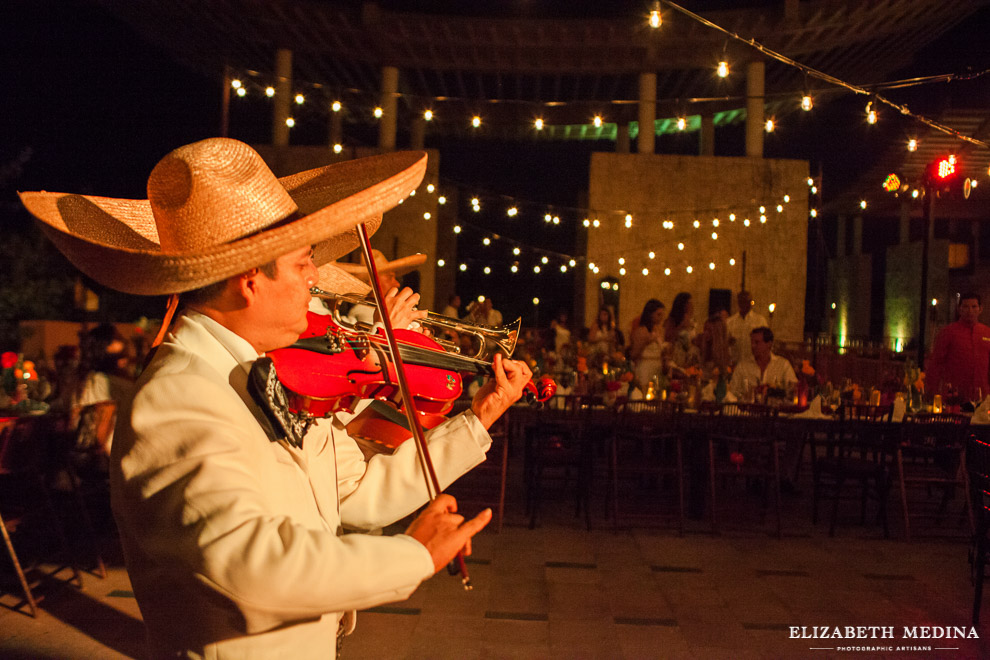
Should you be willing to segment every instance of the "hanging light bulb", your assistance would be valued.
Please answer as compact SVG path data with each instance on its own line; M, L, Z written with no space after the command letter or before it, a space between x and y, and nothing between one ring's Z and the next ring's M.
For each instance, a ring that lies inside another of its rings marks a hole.
M513 254L516 256L520 255L521 251L519 247L515 247L513 250Z
M537 266L534 266L533 271L534 273L539 274L541 270L541 269L539 265L535 265Z
M536 129L537 130L542 130L544 127L544 121L542 118L538 118L534 120L534 125Z
M339 154L343 151L343 147L340 143L336 143L333 145L333 149L334 153Z
M461 233L462 229L460 225L456 225L453 227L453 231L456 235L457 234Z
M373 114L375 118L381 118L383 114L383 110L381 107L378 107L374 108Z
M866 106L866 117L867 123L872 125L877 123L877 113L874 107L873 101L869 101Z
M332 103L331 108L333 112L338 112L341 110L342 106L341 102L338 100L336 100Z
M544 256L540 259L543 264L547 264L549 260L548 257Z
M717 75L722 78L728 77L729 71L729 66L727 61L723 60L718 63L717 70Z
M651 28L658 29L662 24L662 18L660 10L659 2L654 2L653 7L650 12L648 23Z
M806 93L802 96L800 105L801 109L805 111L810 111L813 107L813 99L810 94Z
M736 262L734 258L730 258L729 260L729 264L730 266L734 266Z
M235 89L240 89L243 85L242 81L238 79L233 79L231 82L231 87Z
M518 213L518 208L514 206L507 209L507 215L510 217L515 217Z
M686 129L686 118L684 117L678 117L677 120L676 125L678 130L682 131Z
M423 114L424 120L427 121L432 121L434 114L432 110L430 109L426 109Z
M907 148L909 152L913 152L917 151L918 145L918 141L914 138L910 138L907 143Z
M476 128L480 127L481 123L481 117L477 115L476 115L472 117L471 123L472 127Z
M486 237L482 241L484 246L488 246L492 243L491 242L490 238Z
M664 273L667 277L668 276L671 274L671 269L668 267L664 269Z
M294 118L290 117L288 117L285 121L286 125L291 128L295 126L295 122Z
M631 214L626 214L625 219L625 227L627 228L631 228L632 224L632 218Z
M765 132L769 133L773 132L775 128L775 123L773 118L768 118L765 123Z
M601 116L599 115L595 115L593 119L593 125L598 128L600 128L603 124L603 120Z
M867 207L867 201L865 200L860 200L860 202L859 204L861 209L866 209Z
M272 98L275 94L275 88L271 86L267 86L265 90L265 93L267 97Z
M485 266L483 270L484 274L486 274L487 275L491 273L491 268L487 266Z
M295 95L294 100L296 104L301 105L305 102L305 98L303 94L299 93Z
M437 260L437 266L442 268L443 267L445 266L445 260L441 258Z
M246 96L246 89L243 87L239 87L241 88L237 88L236 93L238 97L242 97Z

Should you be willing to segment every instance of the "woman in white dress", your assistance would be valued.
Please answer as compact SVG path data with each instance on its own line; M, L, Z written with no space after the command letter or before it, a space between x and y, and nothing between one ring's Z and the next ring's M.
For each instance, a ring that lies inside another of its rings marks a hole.
M639 324L633 331L630 340L630 357L635 365L635 375L636 383L641 390L645 392L650 381L658 377L662 369L663 355L663 324L665 309L663 303L655 299L649 299L645 305L641 314Z

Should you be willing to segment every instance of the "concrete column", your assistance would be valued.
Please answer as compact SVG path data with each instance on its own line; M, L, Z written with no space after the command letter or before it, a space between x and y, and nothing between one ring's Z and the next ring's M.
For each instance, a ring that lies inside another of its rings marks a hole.
M637 151L641 154L655 154L656 89L657 83L656 73L646 72L639 74L639 98L638 113L639 131L637 139Z
M854 255L860 255L862 250L862 242L863 220L862 215L857 215L853 217L852 232L852 240L853 242L851 254Z
M763 158L764 124L764 98L765 64L760 61L752 61L747 64L746 92L747 100L746 135L745 142L746 156Z
M331 101L331 106L327 108L329 109L328 141L330 146L343 143L342 118L343 109L337 111L333 111L332 106L333 101Z
M836 237L837 238L836 253L837 257L841 257L846 256L846 216L838 216L837 220Z
M426 125L427 122L423 116L417 116L412 120L410 142L410 149L416 150L420 150L424 149Z
M617 128L616 149L616 153L621 153L626 154L630 153L630 126L627 122L626 124L619 124Z
M701 116L701 126L699 144L699 155L704 156L714 156L714 116L712 112L705 110Z
M383 151L394 151L396 147L397 117L398 68L391 66L383 66L382 71L382 88L380 105L383 111L383 115L379 121L379 148Z
M901 244L907 244L910 240L910 226L911 206L907 201L900 203L899 214L899 238L898 242Z
M278 49L276 53L275 71L276 75L274 103L273 128L273 145L279 147L288 146L290 130L285 121L289 118L292 99L292 51L287 49Z

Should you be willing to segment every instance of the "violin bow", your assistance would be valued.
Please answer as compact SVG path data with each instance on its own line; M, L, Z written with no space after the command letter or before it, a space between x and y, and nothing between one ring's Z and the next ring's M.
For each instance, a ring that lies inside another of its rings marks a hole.
M430 502L441 494L441 487L429 451L424 432L404 370L404 365L378 278L378 269L373 256L369 235L365 224L358 224L357 230L370 278L371 287L384 329L395 370L406 415L416 444ZM462 549L455 559L465 590L473 589L466 566Z

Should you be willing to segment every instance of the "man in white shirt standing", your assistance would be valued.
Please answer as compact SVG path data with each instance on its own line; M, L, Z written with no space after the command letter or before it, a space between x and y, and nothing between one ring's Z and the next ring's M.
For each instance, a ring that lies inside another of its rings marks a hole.
M750 345L750 336L753 330L760 327L768 326L767 319L752 309L754 303L750 291L742 290L737 295L738 312L727 319L726 324L728 332L731 357L734 364L753 361L753 355Z

